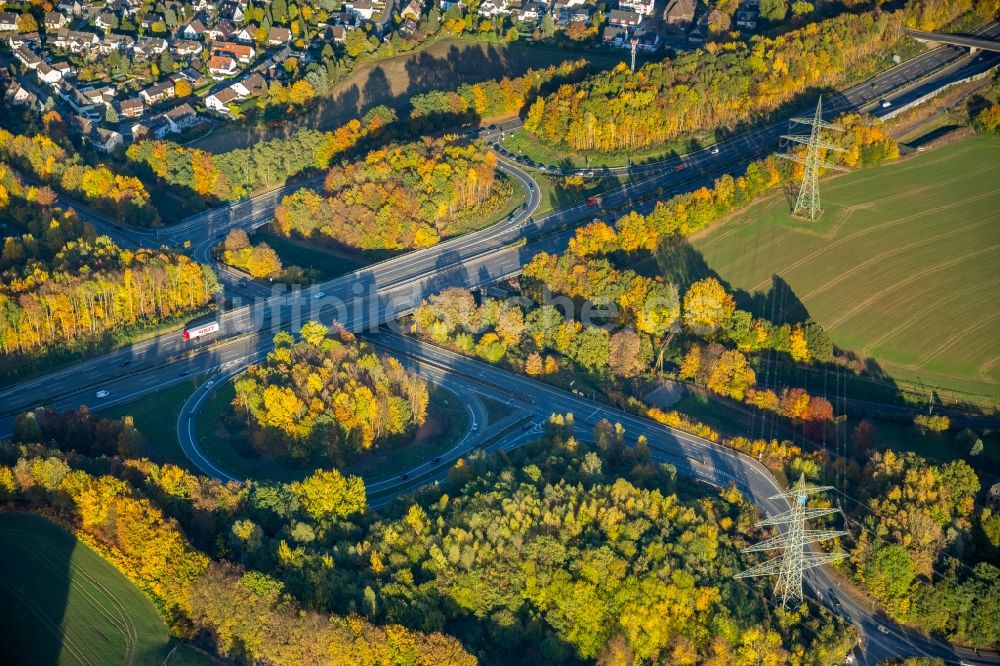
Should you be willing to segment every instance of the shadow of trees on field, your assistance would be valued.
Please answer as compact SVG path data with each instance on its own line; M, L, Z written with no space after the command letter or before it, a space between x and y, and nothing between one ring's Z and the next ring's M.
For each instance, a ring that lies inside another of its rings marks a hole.
M77 541L71 534L40 517L18 513L2 513L0 517L0 594L4 599L0 613L0 643L3 647L3 663L14 666L59 663L64 647L62 627L67 618L71 575L70 560Z
M787 352L768 350L759 353L757 361L757 384L778 390L784 387L802 387L812 395L821 395L830 400L838 414L870 415L910 422L915 411L912 406L907 406L903 390L892 376L875 359L835 346L836 362L803 364L794 362ZM657 249L655 259L661 274L678 285L682 294L693 282L710 276L719 280L733 296L737 307L778 326L800 324L812 319L809 309L786 280L777 274L771 276L770 285L763 291L750 292L734 286L712 268L701 253L684 240ZM940 404L940 400L932 394L930 404Z

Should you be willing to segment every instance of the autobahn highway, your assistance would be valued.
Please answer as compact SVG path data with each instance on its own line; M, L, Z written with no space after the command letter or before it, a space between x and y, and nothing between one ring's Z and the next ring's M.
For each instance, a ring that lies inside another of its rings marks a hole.
M219 339L202 343L184 343L174 331L0 391L0 438L11 434L14 413L42 405L58 410L86 404L95 409L125 403L196 375L221 373L215 382L234 373L270 349L272 332L280 328L294 328L310 319L343 321L354 331L372 330L379 324L393 321L427 296L451 285L477 287L518 272L525 261L538 252L563 250L575 224L622 207L638 208L638 201L654 193L663 196L692 189L725 173L738 172L749 159L773 149L787 124L784 119L718 142L718 154L706 148L680 158L631 167L628 173L653 173L649 179L604 194L600 212L583 202L536 220L532 217L540 201L537 187L525 171L509 163L503 169L523 182L528 193L527 206L510 221L370 266L300 292L266 294L253 304L221 314ZM536 422L553 412L573 412L582 430L605 418L623 423L631 436L646 435L658 455L699 478L719 484L732 480L770 515L787 509L787 501L768 499L780 490L774 478L756 461L704 440L522 377L404 338L380 333L374 336L378 344L395 347L440 380L469 389L462 377L488 380L526 398L521 407L534 414ZM847 110L879 106L880 100L902 98L916 86L936 85L997 63L988 57L964 58L957 48L943 46L826 99L828 117ZM298 184L206 213L156 235L118 228L104 220L97 220L99 230L135 244L190 241L196 257L204 259L218 236L233 226L249 228L268 222L279 199ZM1000 663L998 657L976 658L949 645L929 640L885 622L844 593L840 612L848 614L864 631L868 639L868 659L912 653L941 656L955 663ZM810 573L810 584L818 593L837 586L828 572L819 568ZM499 443L502 448L524 440L527 435L515 432ZM202 389L181 415L198 411ZM517 125L514 121L484 136L489 140ZM477 441L467 432L456 455ZM194 443L194 419L189 419L186 436ZM380 492L391 496L397 489L392 484L378 487ZM97 387L111 392L107 399L94 399ZM671 169L683 160L687 167L679 174ZM888 635L875 631L879 623L888 627ZM447 468L448 459L442 458L437 475ZM983 34L995 34L998 25L992 24ZM178 434L184 440L184 422L178 423ZM255 284L248 293L260 295L261 288ZM397 491L405 493L409 485L400 483Z

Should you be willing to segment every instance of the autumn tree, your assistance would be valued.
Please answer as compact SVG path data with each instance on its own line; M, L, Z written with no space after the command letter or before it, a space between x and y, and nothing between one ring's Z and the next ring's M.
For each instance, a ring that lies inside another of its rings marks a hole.
M732 297L717 279L709 277L698 281L690 286L684 296L683 311L684 323L688 330L699 335L710 335L716 331L725 324L735 311L735 303Z

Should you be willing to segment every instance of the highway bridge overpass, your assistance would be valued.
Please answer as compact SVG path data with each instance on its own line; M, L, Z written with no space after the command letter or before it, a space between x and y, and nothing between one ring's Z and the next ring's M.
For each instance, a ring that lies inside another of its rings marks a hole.
M989 37L970 35L952 34L922 31L911 29L905 29L904 32L913 39L933 45L948 44L968 48L973 54L980 50L1000 52L1000 41Z

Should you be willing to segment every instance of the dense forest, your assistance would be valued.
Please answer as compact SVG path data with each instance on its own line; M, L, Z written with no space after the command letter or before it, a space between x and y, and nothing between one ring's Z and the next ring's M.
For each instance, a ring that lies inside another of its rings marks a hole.
M869 423L854 433L855 461L846 470L850 485L844 506L851 535L850 560L843 566L892 617L953 641L982 646L1000 643L1000 570L994 564L1000 543L1000 531L992 510L975 506L981 483L973 469L962 459L937 465L916 454L874 449L873 426ZM858 469L856 460L868 458L867 463Z
M520 285L530 304L488 299L478 306L471 291L453 287L425 300L413 313L413 333L460 351L532 376L546 376L557 384L567 385L578 371L598 379L608 395L620 405L660 419L667 418L621 391L631 379L651 374L655 366L661 368L667 347L687 350L678 357L677 379L689 380L715 394L803 423L810 432L822 435L836 416L829 401L797 387L760 388L749 355L767 348L782 352L799 362L826 361L832 357L833 344L821 326L811 321L779 326L737 308L732 297L714 277L692 283L681 300L674 285L641 276L630 270L618 270L608 260L582 258L571 251L559 256L540 253L525 265ZM553 306L552 293L601 307L594 322L580 322L563 301Z
M235 382L236 396L232 404L252 427L251 439L254 449L261 455L288 457L301 460L332 460L341 464L351 455L408 433L425 421L429 397L427 383L404 368L395 358L376 355L371 348L340 327L330 337L328 327L311 321L302 326L298 343L289 333L281 332L274 336L274 348L263 363L253 365Z
M529 70L519 77L512 78L504 77L497 81L488 81L472 84L463 83L454 91L434 91L410 97L409 101L412 107L411 118L420 119L448 115L462 117L471 116L477 119L489 119L507 116L519 112L530 99L539 94L542 89L555 81L568 83L580 80L590 68L586 60L568 61L539 70Z
M93 228L80 221L74 212L55 207L55 194L47 187L38 188L23 185L12 170L0 163L0 216L24 233L6 237L0 257L0 353L7 355L36 354L51 347L80 348L96 343L103 335L125 335L169 319L201 312L213 304L219 285L211 269L169 250L127 250L118 247L108 236L97 236Z
M351 656L365 663L473 663L453 637L485 664L597 661L603 664L660 663L750 664L825 663L844 654L853 640L849 627L813 605L784 615L773 612L762 584L734 580L731 574L747 565L738 549L760 536L751 532L758 512L732 487L719 495L678 481L671 466L654 463L648 446L626 447L623 429L601 422L590 445L573 438L573 416L553 416L540 441L506 456L475 453L454 468L442 488L431 487L379 514L367 509L361 480L323 471L291 484L218 483L171 466L127 459L98 459L47 452L40 446L0 449L0 500L58 511L137 583L160 600L177 632L244 661L297 661L309 654L314 663L344 663Z
M196 195L210 203L236 200L262 188L269 189L282 186L287 179L310 169L325 169L334 157L355 147L363 139L377 132L394 118L392 111L384 107L375 107L360 120L352 120L333 131L324 132L308 129L299 129L288 137L255 143L252 147L214 154L198 149L184 147L170 141L147 140L134 143L125 153L129 161L141 167L146 175L179 190L184 195Z
M903 28L908 25L929 29L939 28L973 7L969 0L939 0L916 3L894 12L845 13L775 37L760 36L717 44L644 66L633 74L624 64L611 71L593 75L580 83L563 85L554 93L531 104L523 127L543 142L577 151L609 152L646 149L711 132L734 128L766 117L809 91L838 86L860 73L870 72L877 59L901 40ZM977 5L982 17L989 20L997 10L994 0L985 0Z
M275 278L282 272L282 262L276 252L266 243L251 244L248 235L245 230L237 227L232 229L225 238L218 257L225 264L244 271L254 278Z
M118 220L141 226L151 227L159 225L159 214L150 204L149 194L141 181L134 177L122 175L103 165L95 167L79 163L79 157L52 139L63 135L62 121L54 111L46 115L46 134L30 136L15 135L0 127L0 160L27 173L34 181L48 185L72 197L82 200L93 208Z
M443 237L459 233L479 224L509 201L513 189L508 182L497 177L496 155L482 143L463 143L452 136L403 144L394 144L370 151L363 160L343 163L330 169L325 180L326 198L306 188L284 198L275 212L274 228L278 234L334 243L362 249L398 249L427 247L435 244Z

